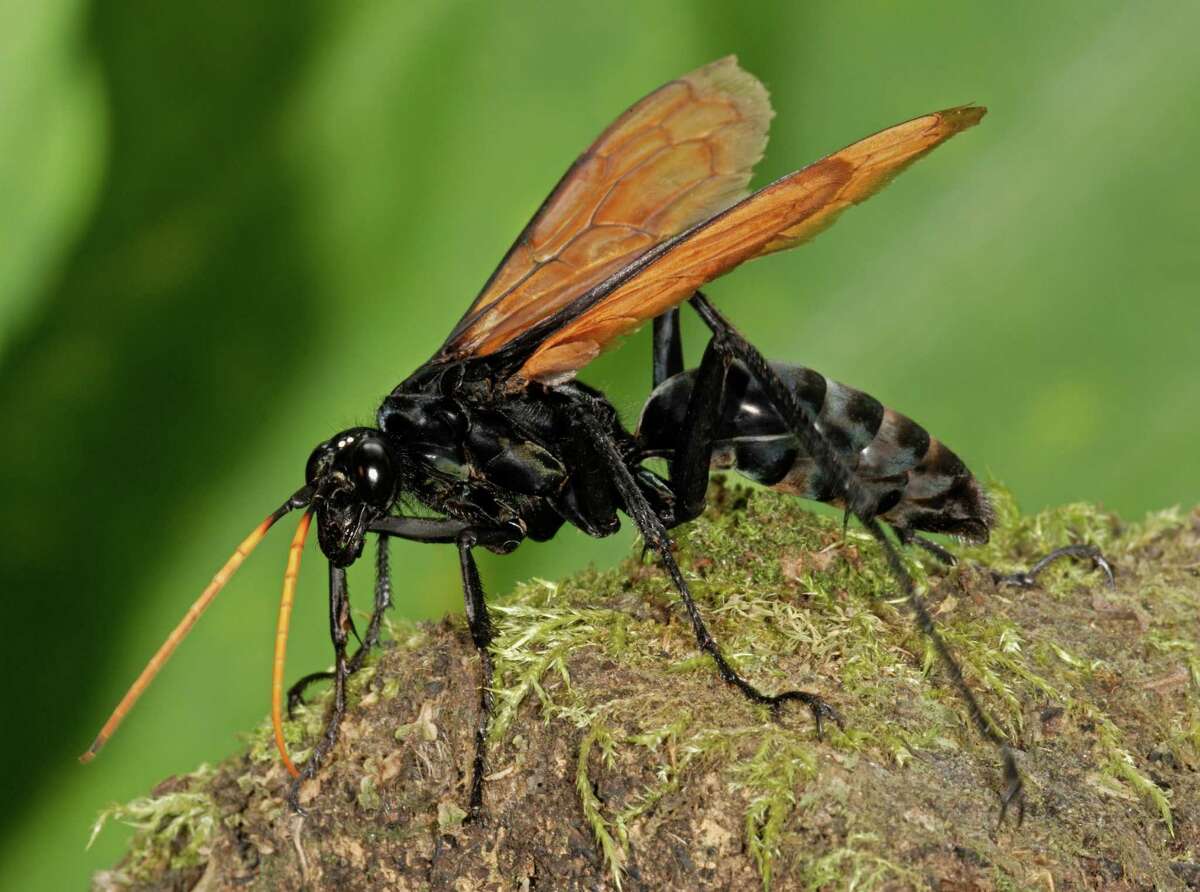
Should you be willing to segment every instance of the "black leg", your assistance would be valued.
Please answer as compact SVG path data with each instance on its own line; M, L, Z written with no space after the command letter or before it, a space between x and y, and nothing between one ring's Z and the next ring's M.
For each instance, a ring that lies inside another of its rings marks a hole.
M1055 549L1038 561L1028 570L1005 574L990 570L994 584L1022 588L1033 588L1036 584L1036 578L1053 562L1066 558L1089 561L1097 569L1104 573L1109 587L1115 589L1115 574L1112 565L1097 547L1084 544L1076 544ZM907 529L892 527L902 545L917 545L947 566L954 566L958 559L946 549L934 542Z
M521 540L524 534L518 527L510 525L487 529L474 529L459 520L388 516L373 522L368 530L380 534L379 576L376 588L376 613L381 615L390 603L390 577L388 572L385 539L392 536L420 542L458 542L461 556L465 547L464 568L464 587L467 591L468 618L478 648L481 634L476 632L477 620L481 615L490 630L482 589L470 550L473 545L485 545L497 551L510 552ZM303 814L298 797L301 783L313 776L338 740L340 725L346 710L346 679L350 672L350 663L346 653L351 623L345 569L329 565L330 608L330 629L335 652L334 701L323 733L290 789L288 803L295 812ZM472 811L477 814L481 799L484 759L483 748L492 702L488 684L491 678L491 654L484 645L480 650L486 675L481 692L481 716L476 738L475 774L472 781ZM374 639L370 627L362 643L365 650L378 636L378 625L373 614ZM490 631L483 637L490 642Z
M475 745L469 796L469 817L476 818L481 814L483 802L482 798L483 780L486 773L486 743L493 705L492 688L494 669L490 647L494 634L472 549L479 539L473 531L466 531L459 537L458 546L467 620L475 647L480 658L479 692L479 707L475 735Z
M798 701L807 705L812 712L818 735L822 734L824 719L832 719L841 727L843 722L837 712L816 694L795 690L772 695L762 693L738 673L727 661L705 624L684 577L671 552L671 543L661 519L655 514L624 461L610 433L599 420L592 407L581 402L576 404L578 420L587 431L615 485L629 514L642 534L646 546L655 552L679 592L690 620L699 647L712 657L723 680L734 686L751 701L777 708L784 702Z
M731 358L720 339L713 337L707 346L695 379L685 417L683 430L687 433L681 437L682 448L677 450L669 462L669 476L671 488L675 495L675 523L681 523L699 516L704 510L714 439L724 400L726 378Z
M299 804L299 790L302 782L314 776L324 759L337 742L340 726L346 708L346 679L348 672L346 653L349 629L349 602L347 593L345 569L329 564L330 630L335 652L334 699L326 726L312 753L301 769L300 777L293 781L288 799L293 811L304 813Z
M387 536L380 534L377 543L375 597L374 606L365 637L360 640L360 645L348 662L347 669L349 674L355 673L362 665L369 652L378 642L384 613L391 605L391 590L388 554L389 540ZM334 673L323 671L308 674L292 685L287 694L287 712L289 719L294 718L294 711L302 702L307 688L316 682L333 678Z
M1068 558L1090 561L1095 568L1103 571L1109 588L1115 588L1115 572L1110 562L1096 546L1081 544L1075 544L1053 550L1037 562L1028 570L1004 574L993 570L989 571L995 585L1022 588L1031 588L1035 586L1037 576L1052 563L1060 559ZM938 544L905 528L891 526L902 545L917 545L942 563L951 567L957 564L957 557Z
M945 565L952 567L957 564L957 557L935 542L915 533L909 529L901 527L891 526L892 531L903 546L916 545Z
M383 536L393 536L412 541L454 543L458 545L468 623L481 663L480 688L480 706L475 735L475 748L469 797L469 816L477 818L482 812L482 787L486 769L486 740L493 704L491 685L493 677L493 658L489 648L493 633L481 583L471 549L479 545L506 553L514 549L523 537L523 531L514 525L504 525L491 528L476 528L457 520L390 516L382 518L371 525L370 529ZM383 601L377 588L377 605Z
M334 673L329 671L317 671L306 675L297 680L288 690L286 707L288 720L295 720L295 710L305 702L304 697L309 687L318 682L333 678Z
M679 309L677 307L653 319L653 354L652 385L655 389L666 379L682 372L684 367L680 329Z
M1015 804L1019 825L1024 815L1023 783L1011 749L1006 739L998 732L965 680L958 662L938 631L931 615L894 547L857 487L849 469L817 427L813 415L771 368L760 352L729 324L701 293L697 292L689 301L713 333L758 380L803 447L844 498L847 507L880 544L893 574L900 586L920 628L933 644L947 673L958 690L979 733L999 749L1004 767L1006 788L1001 797L1000 821L1003 821L1009 807Z
M373 609L366 633L360 647L350 659L348 669L352 673L360 668L370 650L378 644L384 614L391 606L391 588L389 558L389 538L380 534L377 538L376 569L376 577Z
M1115 588L1115 576L1112 566L1099 549L1092 545L1076 544L1056 549L1045 556L1027 571L1008 574L1002 574L992 571L993 580L998 584L1022 588L1030 588L1036 586L1036 577L1048 566L1057 560L1064 558L1083 559L1090 560L1094 566L1105 574L1110 588Z

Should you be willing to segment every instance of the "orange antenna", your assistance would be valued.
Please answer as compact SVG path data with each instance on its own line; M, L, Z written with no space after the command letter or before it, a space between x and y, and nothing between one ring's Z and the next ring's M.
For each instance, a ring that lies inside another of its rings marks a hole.
M272 680L272 719L276 745L286 769L295 778L300 778L300 772L289 757L283 732L282 709L285 662L290 620L302 554L312 517L311 512L306 512L301 519L290 545L277 623Z
M311 493L306 486L266 518L237 547L233 554L217 573L149 661L118 704L89 748L78 758L84 763L91 761L106 743L194 625L246 558L263 539L270 528L285 514L308 501Z

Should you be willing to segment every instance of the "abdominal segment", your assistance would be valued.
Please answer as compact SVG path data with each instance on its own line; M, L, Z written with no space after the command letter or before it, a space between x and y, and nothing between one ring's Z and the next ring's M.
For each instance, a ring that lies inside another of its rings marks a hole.
M855 501L868 512L902 530L946 533L974 542L986 542L993 515L985 494L963 462L947 447L910 419L888 408L869 395L801 366L772 363L773 369L814 416L817 427L849 467L858 490ZM710 467L735 471L766 486L801 497L842 506L844 498L783 422L759 384L737 361L729 369ZM671 456L682 436L695 373L691 370L669 378L652 393L643 410L637 437L648 455Z

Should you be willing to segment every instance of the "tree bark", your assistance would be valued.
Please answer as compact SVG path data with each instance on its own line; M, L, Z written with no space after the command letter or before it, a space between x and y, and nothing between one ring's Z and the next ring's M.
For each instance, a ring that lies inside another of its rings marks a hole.
M997 823L1003 781L997 749L980 738L928 642L915 629L873 540L780 495L716 487L707 516L676 532L680 560L724 653L762 689L799 688L821 693L846 719L818 740L807 709L788 706L776 717L723 683L697 648L666 576L635 557L617 570L584 573L556 584L533 582L493 601L496 704L483 821L463 821L476 715L478 663L463 618L395 627L395 637L353 681L349 709L335 753L301 792L307 816L292 815L284 802L289 782L263 725L249 749L213 770L167 780L149 798L111 812L148 823L122 864L95 877L96 888L201 889L762 889L1200 888L1200 513L1163 512L1132 526L1086 505L1021 518L1003 493L997 494L1000 522L989 546L964 551L953 570L915 552L906 557L971 685L1016 750L1026 789L1025 820ZM1098 544L1117 568L1115 589L1093 567L1067 562L1048 569L1032 590L996 586L990 571L1026 567L1047 550L1073 542ZM321 728L326 702L319 700L288 728L294 758L303 756Z

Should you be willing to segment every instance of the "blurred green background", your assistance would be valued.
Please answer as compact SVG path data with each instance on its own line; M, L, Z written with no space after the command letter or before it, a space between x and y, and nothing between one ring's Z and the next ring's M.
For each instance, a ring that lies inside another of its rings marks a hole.
M710 293L769 356L804 363L874 394L942 436L980 473L1004 480L1027 508L1088 498L1130 515L1200 499L1200 328L1198 231L1200 4L1098 2L983 4L661 2L652 4L330 3L178 4L0 0L0 413L6 427L0 517L7 697L0 872L3 889L81 889L91 871L117 859L126 833L113 827L85 854L88 825L103 804L144 793L160 778L227 755L267 710L273 621L289 532L279 532L253 557L101 757L86 768L74 761L151 651L242 536L299 483L310 447L339 428L370 419L380 397L432 353L567 163L623 108L660 83L731 51L771 89L777 116L759 184L884 126L942 106L977 101L992 109L981 127L955 140L807 248L743 268ZM460 607L455 558L447 548L394 547L400 615L431 618ZM490 588L616 559L630 544L629 534L600 543L572 533L483 564ZM323 579L311 545L289 661L292 677L328 662ZM644 331L584 375L611 392L632 423L650 372ZM368 575L351 577L365 607Z

